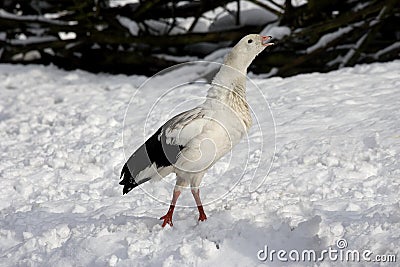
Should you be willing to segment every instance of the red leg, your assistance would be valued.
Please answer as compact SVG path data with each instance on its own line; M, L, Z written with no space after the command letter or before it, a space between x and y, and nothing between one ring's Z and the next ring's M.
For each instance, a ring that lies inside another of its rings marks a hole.
M207 217L203 209L203 208L202 204L201 206L198 206L199 216L199 221L203 221L207 220Z
M174 191L170 207L167 213L167 214L160 218L160 220L164 220L162 226L163 227L165 227L167 223L168 224L172 227L173 225L172 221L172 217L177 200L181 192L179 191L175 191L174 189Z
M198 208L199 214L199 221L203 221L207 219L207 217L205 213L201 202L199 193L199 189L192 189L192 194L195 200L196 204Z
M168 224L171 226L173 226L172 219L173 212L175 207L174 205L170 205L170 207L166 215L162 216L160 219L160 220L164 220L162 224L162 227L165 227L167 223Z

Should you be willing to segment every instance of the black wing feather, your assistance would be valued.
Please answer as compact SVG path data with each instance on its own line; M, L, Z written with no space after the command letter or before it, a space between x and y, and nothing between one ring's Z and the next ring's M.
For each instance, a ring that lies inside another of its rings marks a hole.
M137 177L140 172L149 167L155 162L157 168L170 166L176 162L178 154L183 147L184 146L167 144L165 135L161 133L163 127L161 127L140 147L135 151L124 165L121 172L122 181L118 184L124 185L123 194L127 193L139 185L151 179L151 177L143 177L137 182Z

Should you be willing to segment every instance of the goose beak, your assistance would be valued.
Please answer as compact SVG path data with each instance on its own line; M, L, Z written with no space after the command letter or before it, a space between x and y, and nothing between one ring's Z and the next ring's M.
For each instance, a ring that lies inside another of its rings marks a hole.
M273 38L270 36L261 36L261 41L263 46L267 46L274 45L274 43L268 43L269 40Z

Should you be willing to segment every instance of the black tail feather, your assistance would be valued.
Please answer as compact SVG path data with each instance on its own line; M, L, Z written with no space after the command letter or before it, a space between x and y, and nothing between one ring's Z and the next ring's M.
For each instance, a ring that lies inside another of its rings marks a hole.
M151 179L151 178L142 179L139 183L135 181L131 174L128 167L126 163L125 164L122 169L120 179L123 177L122 181L120 181L119 185L124 185L123 191L123 195L126 194L134 188L143 183Z
M135 151L124 165L122 169L120 178L123 178L120 184L124 185L123 194L125 194L132 190L132 189L156 176L158 169L169 166L176 162L178 153L184 148L182 146L167 144L165 136L162 131L162 127ZM147 170L145 175L141 172ZM142 177L146 175L149 177Z

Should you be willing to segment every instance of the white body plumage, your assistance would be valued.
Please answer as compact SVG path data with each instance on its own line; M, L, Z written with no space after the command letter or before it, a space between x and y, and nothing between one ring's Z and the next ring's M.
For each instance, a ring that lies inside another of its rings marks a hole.
M205 172L218 160L233 148L242 138L251 125L251 117L249 109L243 98L235 93L231 88L218 88L222 94L212 97L208 97L204 103L196 108L183 113L173 118L165 125L164 132L167 143L184 146L179 154L176 162L173 166L171 171L176 173L178 178L177 187L184 187L190 184L193 189L198 187ZM211 91L220 86L214 85ZM221 98L225 98L223 102Z

